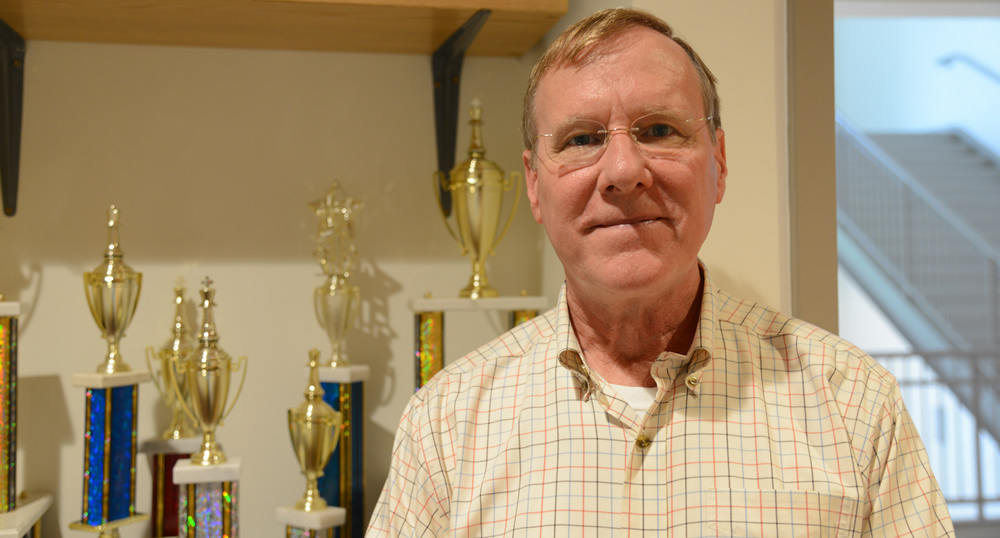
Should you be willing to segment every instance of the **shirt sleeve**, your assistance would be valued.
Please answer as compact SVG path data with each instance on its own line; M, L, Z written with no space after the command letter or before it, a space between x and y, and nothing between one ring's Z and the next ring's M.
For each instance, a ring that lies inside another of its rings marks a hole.
M435 484L435 477L440 482L443 476L438 442L423 412L425 404L414 397L405 409L397 431L388 475L370 522L366 537L394 536L409 537L431 537L445 534L449 527L448 490L446 484Z
M867 469L867 485L870 511L864 521L863 537L895 536L955 537L952 524L943 495L931 471L924 446L903 403L898 385L894 383L878 415L871 417L878 422L873 429L874 450Z

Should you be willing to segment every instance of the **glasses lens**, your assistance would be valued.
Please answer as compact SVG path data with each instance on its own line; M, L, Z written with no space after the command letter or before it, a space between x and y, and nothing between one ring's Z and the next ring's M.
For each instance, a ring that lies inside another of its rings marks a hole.
M580 120L562 126L553 133L539 137L540 141L550 159L556 162L564 164L586 164L593 161L600 155L606 139L605 127L599 122L588 120Z
M632 125L632 133L640 148L648 155L655 158L667 156L684 147L700 126L704 124L702 119L686 120L662 114L651 114L637 119Z

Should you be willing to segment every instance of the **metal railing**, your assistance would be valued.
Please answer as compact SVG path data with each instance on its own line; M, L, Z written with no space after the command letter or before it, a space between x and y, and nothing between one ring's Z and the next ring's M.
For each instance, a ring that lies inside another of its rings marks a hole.
M950 352L944 353L888 354L871 354L896 377L911 416L925 445L932 469L949 505L949 510L956 521L983 521L1000 519L1000 449L995 438L987 432L988 419L974 412L963 403L956 390L978 404L979 409L997 413L994 388L1000 383L1000 355L996 352ZM949 379L942 378L937 372L948 372Z

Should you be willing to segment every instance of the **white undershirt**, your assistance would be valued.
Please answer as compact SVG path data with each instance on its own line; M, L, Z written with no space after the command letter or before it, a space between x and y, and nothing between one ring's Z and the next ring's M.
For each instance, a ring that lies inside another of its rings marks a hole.
M630 386L610 384L618 395L624 400L638 413L645 413L649 408L655 399L657 388L653 387Z

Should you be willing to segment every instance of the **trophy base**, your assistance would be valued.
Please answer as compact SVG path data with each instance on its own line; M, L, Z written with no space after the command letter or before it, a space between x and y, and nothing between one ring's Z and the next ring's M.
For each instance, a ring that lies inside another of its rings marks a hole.
M72 530L78 530L95 533L100 533L101 536L118 536L117 529L124 526L148 520L149 514L136 514L130 517L108 522L104 524L95 526L84 523L81 521L70 523L68 527Z
M191 454L190 459L192 465L209 466L222 464L228 461L226 456L216 442L213 441L202 444L201 449Z

